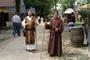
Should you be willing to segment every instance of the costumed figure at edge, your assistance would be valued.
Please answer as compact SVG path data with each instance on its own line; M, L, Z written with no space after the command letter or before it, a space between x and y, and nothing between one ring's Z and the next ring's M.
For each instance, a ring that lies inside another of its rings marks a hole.
M27 13L27 15L22 22L22 26L24 27L24 31L23 31L25 39L26 47L26 51L33 52L31 51L36 51L35 37L36 33L36 25L39 24L37 20L36 19L35 13L34 15L30 9Z
M47 28L47 26L49 30L50 28L50 36L49 41L48 52L52 58L54 56L59 56L59 58L62 54L62 36L61 35L63 31L64 27L63 26L63 22L61 18L60 19L59 14L57 10L55 10L53 16L50 21L50 24L45 23L45 27Z

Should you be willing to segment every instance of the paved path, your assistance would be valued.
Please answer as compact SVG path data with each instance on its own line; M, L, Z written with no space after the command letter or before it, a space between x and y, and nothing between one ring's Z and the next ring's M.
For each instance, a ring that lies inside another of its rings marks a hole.
M12 30L0 30L0 41L11 37L12 35Z
M77 48L72 47L70 44L70 37L69 39L70 35L68 32L64 32L63 35L63 56L59 58L60 57L50 57L48 53L47 52L48 45L49 31L47 30L48 31L44 31L46 32L45 35L44 47L42 51L42 47L43 35L44 29L43 24L42 24L38 26L37 31L38 37L37 35L38 41L37 39L38 43L37 41L38 51L35 53L34 54L29 52L25 51L25 47L24 38L23 36L14 38L10 37L11 38L4 40L6 41L1 41L0 44L0 60L88 60L90 57L88 54L88 52L87 47ZM42 52L42 57L41 55Z

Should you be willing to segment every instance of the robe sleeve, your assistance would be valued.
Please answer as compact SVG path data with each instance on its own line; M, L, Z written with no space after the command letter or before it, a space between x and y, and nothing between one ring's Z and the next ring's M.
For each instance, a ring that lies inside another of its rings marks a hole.
M25 18L22 22L22 25L24 29L25 27Z
M51 29L51 21L46 23L45 24L45 29Z
M36 25L40 24L39 23L37 18L36 21Z
M59 31L62 33L64 29L63 22L61 19L59 26Z

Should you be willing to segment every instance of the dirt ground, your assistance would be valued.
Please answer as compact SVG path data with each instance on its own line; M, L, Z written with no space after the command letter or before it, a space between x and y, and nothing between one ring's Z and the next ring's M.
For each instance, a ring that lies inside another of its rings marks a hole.
M76 48L78 47L73 47L71 44L70 36L70 32L63 32L62 36L63 38L62 37L63 49L63 55L60 57L50 57L47 51L48 47L49 35L49 30L45 30L45 36L43 33L44 33L44 25L42 24L38 26L37 29L37 49L38 49L36 53L33 54L33 53L25 51L25 41L23 36L19 37L13 38L12 37L5 40L1 42L0 43L0 60L90 60L90 54L88 53L90 53L88 49L89 48L85 46L81 47ZM84 44L86 44L86 40L85 38ZM44 35L44 44L43 41L43 35ZM42 50L42 46L43 44L43 48Z

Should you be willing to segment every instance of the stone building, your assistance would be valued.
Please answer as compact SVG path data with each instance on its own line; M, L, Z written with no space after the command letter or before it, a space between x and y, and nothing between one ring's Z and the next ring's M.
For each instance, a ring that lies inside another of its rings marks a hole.
M15 0L0 0L0 29L2 29L4 27L10 26L11 22L10 24L11 20L11 19L13 15L16 11L16 4Z

